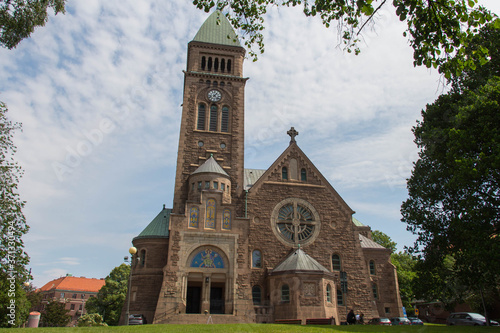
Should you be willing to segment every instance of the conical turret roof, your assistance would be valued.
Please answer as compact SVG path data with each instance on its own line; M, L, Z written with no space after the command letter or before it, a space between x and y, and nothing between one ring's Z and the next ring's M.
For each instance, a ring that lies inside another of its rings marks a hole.
M164 206L162 210L149 224L138 236L133 239L152 238L169 238L169 224L171 209L168 209Z
M210 15L200 28L193 40L194 41L232 46L242 47L233 28L228 20L224 14L219 11L216 11Z
M323 266L314 259L308 255L300 248L293 252L279 264L273 269L272 273L282 272L287 271L316 271L325 272L329 273L329 271Z
M221 174L227 177L229 177L229 176L224 170L215 160L212 155L204 164L203 164L196 169L192 174L192 175L200 173L212 173Z

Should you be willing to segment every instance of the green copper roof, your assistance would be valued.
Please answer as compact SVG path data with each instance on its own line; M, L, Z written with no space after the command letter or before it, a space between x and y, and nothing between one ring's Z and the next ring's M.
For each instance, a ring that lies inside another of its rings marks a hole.
M275 267L272 272L273 273L284 271L318 271L329 272L325 267L320 264L314 259L308 255L302 250L299 248L288 256L288 257Z
M365 226L364 225L364 224L360 222L360 221L353 217L352 216L352 221L354 224L355 225L359 227Z
M150 238L168 238L169 234L169 226L170 214L172 210L167 208L163 207L163 209L149 224L138 236L133 239Z
M241 47L241 46L234 30L227 18L220 11L216 11L211 14L203 24L194 38L193 41L197 41L202 42L216 44Z
M223 168L217 163L213 157L214 156L210 156L210 158L203 164L196 169L192 174L203 173L212 173L221 174L227 177L229 177L229 176Z
M267 170L259 169L244 169L244 189L248 189L252 187L257 181L266 171Z

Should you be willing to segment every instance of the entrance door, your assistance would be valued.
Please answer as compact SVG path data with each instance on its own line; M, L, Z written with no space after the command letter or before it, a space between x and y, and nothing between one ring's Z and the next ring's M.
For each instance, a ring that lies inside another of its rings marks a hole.
M224 298L223 287L212 286L210 292L210 313L213 314L224 314Z
M201 290L202 288L198 286L188 286L187 288L186 305L186 313L201 313L201 305L200 307L201 299Z

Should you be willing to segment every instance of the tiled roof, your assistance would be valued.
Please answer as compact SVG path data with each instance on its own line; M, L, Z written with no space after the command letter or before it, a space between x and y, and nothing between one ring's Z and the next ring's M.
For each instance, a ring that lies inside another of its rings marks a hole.
M319 271L330 272L320 264L314 259L308 255L302 250L300 248L292 253L273 269L272 273L283 271Z
M48 291L52 290L65 291L92 292L97 293L105 283L105 279L100 279L80 277L67 276L65 277L61 277L49 282L39 289L38 291Z
M168 209L163 207L162 211L158 214L140 234L133 239L148 238L168 238L169 234L169 225L170 215L173 209Z
M252 187L257 181L266 171L267 170L257 169L244 169L244 189L248 189Z
M227 177L229 177L229 176L221 166L217 163L213 157L214 156L210 156L210 158L206 161L193 172L192 174L203 173L212 173L221 174Z
M220 11L216 11L210 15L200 28L193 40L194 41L232 46L242 47L233 28L227 18Z
M360 234L359 233L359 237L362 249L363 248L372 248L383 249L387 249L374 241Z

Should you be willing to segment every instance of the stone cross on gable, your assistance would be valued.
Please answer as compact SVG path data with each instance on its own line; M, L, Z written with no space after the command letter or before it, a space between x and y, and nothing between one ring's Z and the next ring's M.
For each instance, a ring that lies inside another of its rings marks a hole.
M295 143L296 143L295 137L300 134L299 133L299 132L294 129L294 127L291 127L291 128L287 133L291 138L290 144Z

